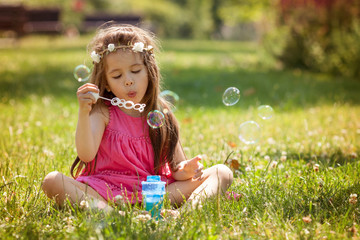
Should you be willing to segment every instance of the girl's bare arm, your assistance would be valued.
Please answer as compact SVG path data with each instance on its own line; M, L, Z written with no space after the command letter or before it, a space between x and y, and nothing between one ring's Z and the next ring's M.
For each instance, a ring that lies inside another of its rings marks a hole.
M77 94L79 105L79 113L75 139L76 145L77 153L80 159L85 162L88 162L93 160L98 150L106 124L105 117L103 112L108 112L100 110L108 110L106 109L102 109L96 110L96 109L91 112L92 104L95 103L95 98L88 92L98 92L96 85L88 83L79 88Z

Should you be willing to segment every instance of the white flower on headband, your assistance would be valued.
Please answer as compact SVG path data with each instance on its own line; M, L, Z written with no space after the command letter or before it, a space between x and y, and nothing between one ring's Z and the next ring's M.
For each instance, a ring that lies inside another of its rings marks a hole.
M92 52L91 53L91 58L92 58L94 62L99 63L101 59L101 56L94 51Z
M115 47L115 45L111 43L112 44L108 44L108 51L110 52L114 51Z
M91 58L92 58L94 62L99 63L103 57L103 53L104 54L108 55L106 54L110 53L119 48L125 49L130 47L133 52L140 52L147 51L152 55L150 56L154 56L153 51L153 46L149 45L146 47L145 47L143 42L137 42L133 45L128 44L127 46L125 45L120 45L116 47L115 44L112 43L108 44L107 48L103 50L100 54L95 51L92 51L91 54Z
M144 43L140 42L136 42L138 43L135 43L132 49L134 52L143 52L144 47Z
M151 51L153 48L154 47L150 45L146 48L144 48L144 50L149 51Z

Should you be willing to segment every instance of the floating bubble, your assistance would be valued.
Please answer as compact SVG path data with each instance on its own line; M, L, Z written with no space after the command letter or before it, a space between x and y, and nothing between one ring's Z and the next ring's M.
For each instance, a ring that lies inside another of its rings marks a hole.
M74 71L74 75L75 79L79 82L84 82L88 80L90 76L91 70L85 65L82 64L75 67Z
M161 92L160 95L162 97L169 103L170 103L171 106L170 107L171 109L169 110L174 111L175 109L175 107L179 101L179 96L174 92L169 90L165 90Z
M235 104L239 101L240 97L240 90L234 87L229 87L231 88L226 89L223 95L223 99L222 97L223 103L227 106L231 106Z
M257 110L258 110L258 116L265 120L271 118L274 112L271 106L267 105L263 105L259 106Z
M157 110L152 110L154 111L150 111L147 116L147 122L149 126L155 129L161 127L165 122L165 117L163 113Z
M259 125L259 124L254 121L249 121L242 123L239 128L239 139L246 144L254 144L258 142L261 136L261 129Z

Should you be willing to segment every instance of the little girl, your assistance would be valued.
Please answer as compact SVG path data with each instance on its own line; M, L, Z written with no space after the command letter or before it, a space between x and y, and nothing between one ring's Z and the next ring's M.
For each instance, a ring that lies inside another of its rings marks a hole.
M141 182L146 180L147 175L160 175L162 180L166 182L166 190L172 205L177 207L181 205L187 200L194 206L206 197L214 196L219 193L224 193L232 183L233 177L231 170L224 165L220 164L204 170L200 155L190 159L186 159L179 140L179 127L174 115L171 111L166 111L169 107L165 100L159 96L161 78L154 54L155 40L152 34L137 27L125 25L119 26L112 25L99 30L89 47L94 65L90 83L85 84L78 88L77 95L79 104L78 121L76 132L76 147L78 156L72 166L71 171L72 178L55 171L50 173L45 177L42 187L48 197L54 199L58 205L62 206L67 199L73 204L81 202L86 197L103 204L120 198L135 203L142 200L141 189ZM146 116L151 110L158 110L165 113L165 122L160 128L152 128L148 126ZM96 94L109 99L118 98L125 102L125 106L117 104L112 104L108 101L97 98ZM143 109L134 107L141 105Z

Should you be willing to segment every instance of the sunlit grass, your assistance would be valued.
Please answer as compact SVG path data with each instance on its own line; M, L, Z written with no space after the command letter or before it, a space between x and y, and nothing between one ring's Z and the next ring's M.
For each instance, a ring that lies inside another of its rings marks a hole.
M234 171L236 177L230 190L241 194L240 201L231 201L222 196L206 202L202 210L186 213L176 221L144 222L135 217L138 213L137 209L124 207L127 214L123 217L116 211L108 215L98 211L86 211L68 207L60 211L41 191L41 181L48 172L57 170L69 175L69 168L76 155L74 140L77 117L76 89L81 85L72 77L73 68L81 63L91 64L85 48L89 37L71 39L34 37L22 40L18 45L0 49L0 122L0 199L0 238L81 239L95 238L161 239L279 239L320 238L338 239L358 237L359 211L359 202L349 202L351 193L360 195L359 175L360 111L360 81L299 71L280 71L273 60L265 55L258 44L236 42L163 40L163 52L157 55L163 73L164 89L169 89L180 95L180 102L175 113L180 123L182 144L188 157L204 154L204 165L208 167L217 163L224 163L226 159L237 160L239 164ZM257 144L247 146L238 139L239 125L248 120L255 120L261 125L262 135ZM232 85L240 89L241 95L239 103L230 107L224 106L221 99L223 91ZM270 120L262 120L257 113L257 107L263 104L270 104L276 113Z

